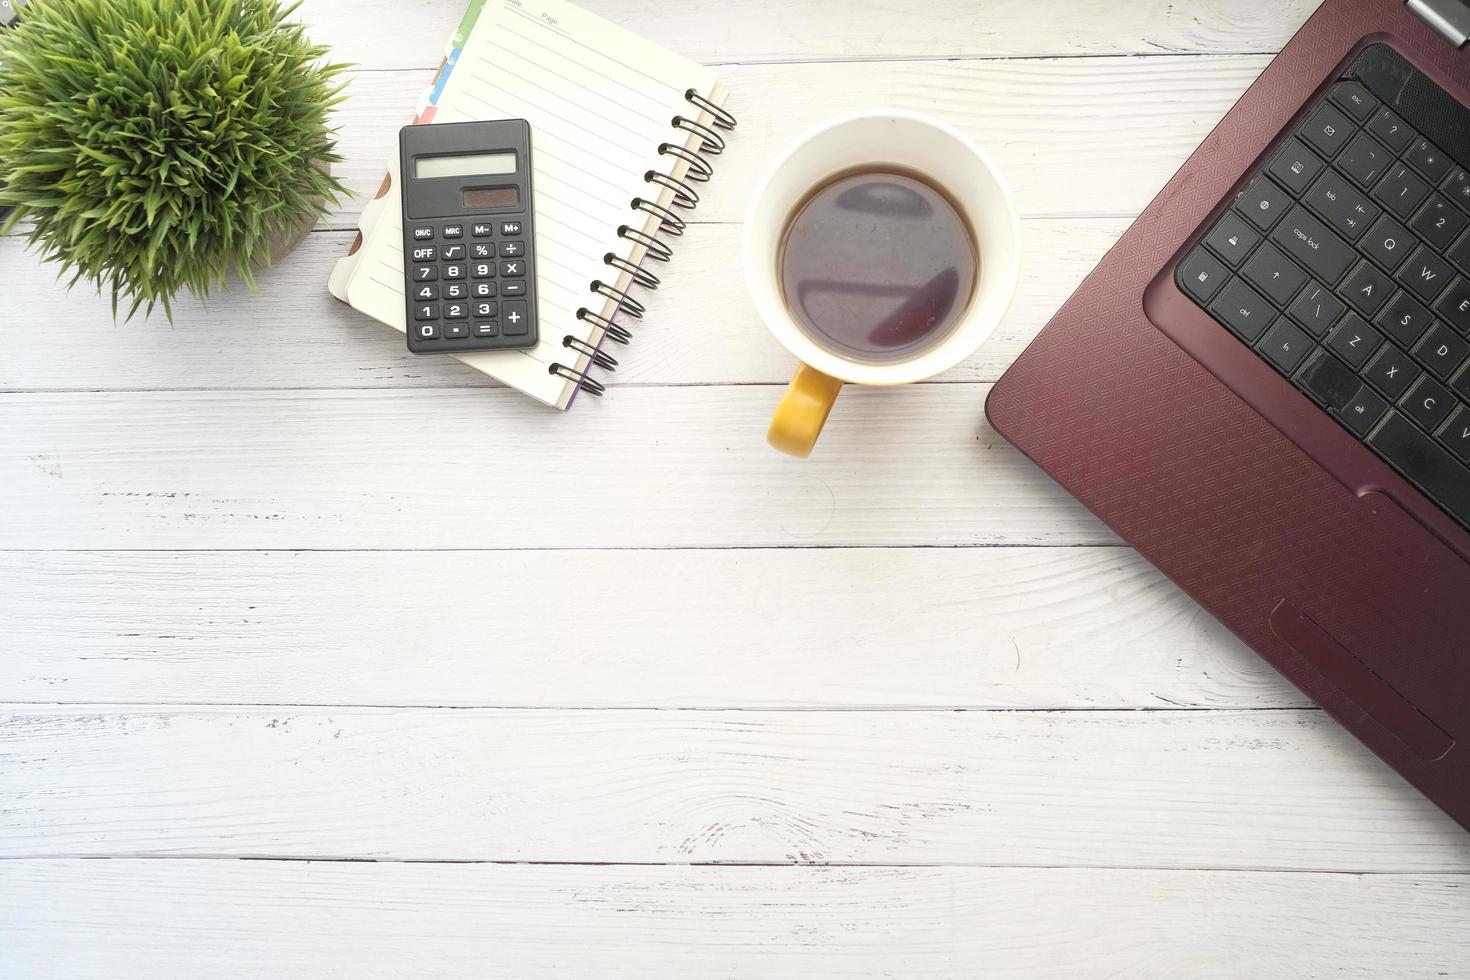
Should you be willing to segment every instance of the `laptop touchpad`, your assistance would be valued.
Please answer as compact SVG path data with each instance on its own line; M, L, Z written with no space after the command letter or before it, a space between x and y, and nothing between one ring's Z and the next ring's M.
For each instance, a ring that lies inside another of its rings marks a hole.
M1431 761L1444 757L1455 744L1455 739L1370 667L1331 636L1290 600L1282 600L1271 613L1270 622L1271 629L1322 676L1323 680L1397 737L1420 758Z

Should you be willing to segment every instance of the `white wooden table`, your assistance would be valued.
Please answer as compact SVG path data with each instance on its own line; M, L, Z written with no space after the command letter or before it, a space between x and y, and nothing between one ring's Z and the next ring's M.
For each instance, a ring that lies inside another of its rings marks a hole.
M348 203L260 286L182 306L176 322L113 323L104 301L61 291L15 237L0 246L0 896L0 977L18 978L818 977L1470 977L1470 840L985 427L981 405L991 383L1307 15L1313 0L930 0L913 8L880 0L587 0L590 8L720 69L742 125L607 397L554 415L453 362L410 357L400 336L334 304L323 285L361 203ZM763 429L792 363L754 319L737 264L738 222L756 171L796 130L840 110L888 103L944 115L995 151L1018 191L1027 253L1021 298L995 339L960 369L907 391L847 391L813 460L783 459L763 445ZM462 9L462 0L310 0L302 11L316 38L359 65L341 119L346 178L368 192Z

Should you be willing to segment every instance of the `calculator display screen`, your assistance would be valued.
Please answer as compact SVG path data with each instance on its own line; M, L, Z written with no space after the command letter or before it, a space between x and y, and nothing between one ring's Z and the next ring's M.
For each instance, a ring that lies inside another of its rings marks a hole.
M513 174L516 170L516 155L514 151L503 151L494 153L423 156L415 158L415 178L420 179L489 175Z

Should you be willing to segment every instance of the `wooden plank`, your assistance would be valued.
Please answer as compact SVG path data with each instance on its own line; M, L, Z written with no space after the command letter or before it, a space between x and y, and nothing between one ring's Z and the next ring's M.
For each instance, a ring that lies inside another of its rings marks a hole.
M853 0L842 5L840 16L819 0L744 0L740 4L623 0L582 0L578 5L690 58L704 63L931 57L938 51L952 57L1178 53L1261 52L1278 51L1317 5L1315 0L1196 0L1187 4L1158 0L1068 0L1064 16L1040 16L1029 0L935 0L899 10L881 0ZM378 68L425 68L436 64L466 5L460 0L356 0L309 0L300 13L314 40L334 46L333 58Z
M783 457L764 444L765 428L781 392L772 386L628 388L574 405L572 417L550 411L507 389L321 392L34 393L0 395L0 480L10 512L25 518L0 523L0 548L81 549L416 549L881 545L1116 544L1117 538L990 429L982 414L987 385L947 384L843 392L816 455L805 462Z
M259 294L237 286L204 304L188 299L178 302L173 324L161 317L118 324L111 317L110 302L84 289L66 293L16 239L0 239L0 267L15 271L5 298L13 315L0 324L6 356L0 363L0 390L105 390L492 386L497 383L451 359L418 357L407 353L401 335L337 304L323 287L331 266L351 239L346 232L313 234L297 252L261 277ZM665 278L658 292L642 293L650 309L645 321L631 325L637 337L630 347L609 346L621 366L603 377L612 384L782 383L795 363L762 326L749 301L738 263L740 227L697 225L677 243L677 258L656 270ZM996 381L1126 227L1126 219L1032 219L1023 223L1025 266L1017 298L1001 328L977 354L940 378L949 381ZM33 328L41 323L64 323L73 344L60 352L53 330Z
M1306 700L1149 565L1128 549L842 549L573 552L322 552L0 553L0 618L11 641L0 663L0 691L8 701L592 707L602 706L831 708L908 706L989 708L1305 706ZM454 603L451 615L423 595L446 594L444 583L462 583L474 602ZM819 650L841 651L841 670L835 670Z
M1328 976L1362 980L1462 977L1469 950L1470 880L1441 874L1351 875L983 868L606 867L113 860L0 863L0 917L6 924L5 960L12 975L72 980L153 980L160 977L398 980L408 977L580 977L685 980L692 977L812 978L823 977L1027 978L1127 977L1133 980Z
M1470 871L1470 837L1329 719L1317 711L967 712L941 711L733 711L273 708L122 709L80 706L0 712L0 770L6 773L6 806L0 810L0 857L139 855L646 863L956 864L1365 871ZM826 658L840 672L840 651Z
M1019 209L1025 216L1133 215L1142 210L1270 60L1258 55L1200 58L1156 57L989 61L975 60L727 66L719 73L732 92L729 108L741 121L726 153L714 160L716 177L700 189L703 198L696 214L701 220L736 221L743 216L751 190L769 162L805 129L841 112L889 106L924 111L944 118L988 147L1011 183ZM337 116L345 161L336 170L358 193L371 194L378 188L400 127L411 118L420 93L431 77L429 72L360 72L350 82L350 100ZM349 201L329 222L335 227L353 227L362 203Z

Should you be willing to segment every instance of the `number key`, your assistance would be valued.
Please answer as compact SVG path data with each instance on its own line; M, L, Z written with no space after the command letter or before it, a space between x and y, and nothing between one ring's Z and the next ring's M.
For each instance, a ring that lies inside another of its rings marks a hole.
M1407 219L1417 208L1429 193L1429 186L1403 164L1396 164L1373 191L1373 196L1401 218Z
M1456 167L1446 179L1442 187L1445 194L1464 208L1470 211L1470 173L1463 168Z
M443 277L447 280L461 280L465 278L465 267L461 264L452 264L444 266Z
M471 265L471 271L473 276L476 280L494 277L496 269L494 262L478 262Z
M1470 222L1466 215L1442 196L1436 193L1431 195L1429 200L1411 222L1411 227L1440 251L1446 250L1456 237Z
M415 307L415 319L421 321L428 321L437 319L439 308L437 304L420 304Z
M444 292L444 298L449 299L463 299L467 297L468 292L466 286L463 282L453 282L445 285Z
M430 266L418 266L414 268L414 280L417 282L426 282L438 280L438 271L436 267Z
M425 285L416 287L414 294L415 300L424 301L437 300L439 297L439 291L436 285Z
M463 302L456 302L444 304L444 318L453 320L464 319L468 316L468 304Z

